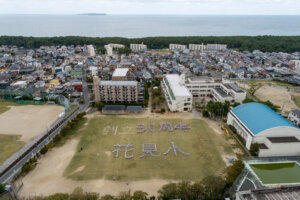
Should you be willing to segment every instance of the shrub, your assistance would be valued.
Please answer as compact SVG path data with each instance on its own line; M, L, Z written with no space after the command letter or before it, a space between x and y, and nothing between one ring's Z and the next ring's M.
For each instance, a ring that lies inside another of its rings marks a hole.
M237 130L236 129L233 125L230 125L228 126L231 131L235 134L237 134Z
M239 160L237 160L233 162L233 165L227 168L226 183L231 186L234 182L236 178L237 178L244 168L244 164L243 161Z
M53 138L53 142L56 144L57 143L62 139L62 136L63 135L59 134L57 135Z
M211 116L210 115L208 111L209 110L203 110L202 112L202 116L207 118Z
M69 195L64 193L56 193L58 194L54 194L44 198L44 200L68 200L69 199Z
M46 154L48 150L47 146L44 146L40 151L41 154Z
M4 192L5 192L5 185L0 183L0 194Z

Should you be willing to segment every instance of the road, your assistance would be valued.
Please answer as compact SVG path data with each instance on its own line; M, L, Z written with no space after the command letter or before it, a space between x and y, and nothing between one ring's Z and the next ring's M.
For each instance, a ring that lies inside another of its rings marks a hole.
M0 183L7 183L13 180L14 175L19 172L24 164L30 159L33 157L50 141L59 133L61 129L67 125L67 123L77 116L78 113L86 111L89 105L89 97L88 86L86 80L86 64L84 68L83 66L83 76L82 80L83 86L84 104L80 105L80 107L72 112L73 113L69 114L64 118L56 120L45 132L41 133L42 134L46 134L40 139L39 139L37 143L35 143L22 153L21 154L19 150L19 155L17 155L16 159L13 159L12 164L11 164L2 171L0 175Z

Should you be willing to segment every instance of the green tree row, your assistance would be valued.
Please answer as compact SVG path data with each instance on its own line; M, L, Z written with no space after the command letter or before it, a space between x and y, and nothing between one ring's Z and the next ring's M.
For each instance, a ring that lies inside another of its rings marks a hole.
M187 45L191 43L199 44L204 43L204 44L211 43L227 44L229 48L233 48L239 50L257 50L255 49L271 52L293 52L300 51L300 36L269 36L264 36L197 36L175 37L157 37L135 38L109 37L104 38L94 37L67 36L65 37L34 37L12 36L0 36L0 45L15 45L27 48L38 48L43 45L77 45L92 44L96 46L99 51L104 52L103 45L110 43L118 43L123 44L129 47L130 43L146 43L150 49L157 49L168 48L170 43L178 43ZM125 53L130 53L129 49L124 49Z

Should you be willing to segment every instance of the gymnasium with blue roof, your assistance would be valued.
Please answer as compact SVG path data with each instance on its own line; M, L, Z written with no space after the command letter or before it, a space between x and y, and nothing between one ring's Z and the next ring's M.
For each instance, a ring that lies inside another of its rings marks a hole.
M265 157L266 156L296 156L300 155L300 129L294 125L286 119L273 110L267 106L263 104L259 103L246 103L248 104L243 104L232 109L228 115L227 120L228 125L231 125L235 127L239 135L245 140L246 144L246 148L250 149L252 143L259 143L260 151L259 156Z

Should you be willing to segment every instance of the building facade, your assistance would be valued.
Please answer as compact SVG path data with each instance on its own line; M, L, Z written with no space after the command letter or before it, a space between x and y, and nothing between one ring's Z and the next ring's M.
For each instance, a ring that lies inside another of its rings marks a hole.
M200 51L204 51L205 45L201 44L189 44L189 50L196 51L196 50Z
M139 85L137 81L100 81L99 84L99 101L104 102L130 102L128 103L134 102L138 102L139 98Z
M167 103L170 110L173 111L185 112L193 110L192 109L192 96L188 89L184 86L184 80L180 79L179 75L175 74L166 74L168 75L164 75L164 77L162 81L162 87L165 97Z
M210 50L219 51L226 50L227 49L227 45L223 44L207 44L205 48L205 50Z
M182 51L188 48L187 47L186 45L176 44L169 44L169 49L172 50Z
M130 44L130 46L131 50L136 52L141 51L147 50L147 45L144 45L143 43L141 44Z
M299 126L300 124L300 110L296 109L295 109L291 111L288 116L289 121L290 121L297 126Z
M216 79L208 77L190 77L192 78L188 78L185 82L185 85L189 90L193 97L212 97L214 101L223 102L228 101L232 103L236 102L241 104L246 97L246 93L234 84L227 81L227 82L220 79Z

